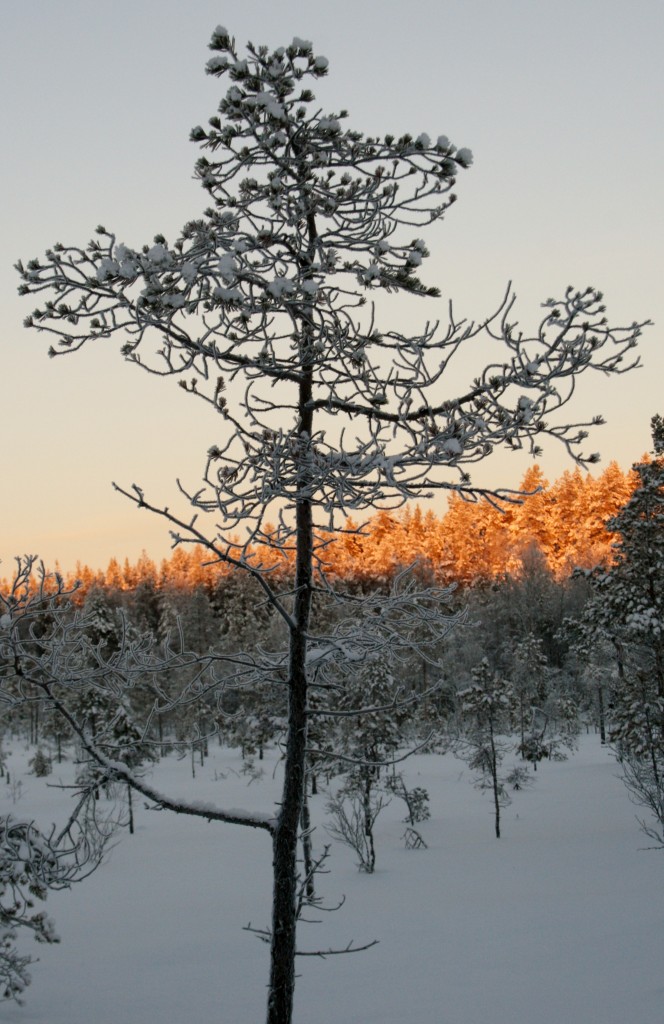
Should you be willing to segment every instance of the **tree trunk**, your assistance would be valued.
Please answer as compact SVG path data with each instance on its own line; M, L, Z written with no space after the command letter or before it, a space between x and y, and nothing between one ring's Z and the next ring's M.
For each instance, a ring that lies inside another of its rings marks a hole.
M519 704L520 726L520 736L522 755L522 760L525 759L524 751L525 737L525 703L522 695L519 695Z
M493 790L495 817L495 832L496 838L500 838L500 791L498 775L498 763L497 754L495 746L493 725L490 723L489 729L491 758L491 769Z
M302 810L306 777L307 687L306 663L307 635L311 602L313 547L312 509L309 500L299 500L296 506L296 585L294 607L294 624L291 628L288 691L288 725L282 803L273 837L273 895L270 973L267 1024L291 1024L295 978L296 932L297 860L298 831ZM308 446L311 433L311 413L304 408L311 396L311 389L306 380L300 387L301 433L302 443ZM307 484L306 469L307 453L303 453L298 483L303 490Z
M133 835L135 831L134 823L133 802L133 797L131 785L127 785L128 808L129 822L129 829L130 835Z
M287 1024L291 1023L295 973L296 927L297 856L298 829L302 807L305 778L306 740L306 640L303 629L295 628L291 634L291 665L289 695L288 729L281 808L273 837L273 898L270 977L267 1024Z
M367 873L373 873L375 869L376 854L375 849L373 829L373 817L371 805L371 797L373 786L373 778L371 770L368 770L365 776L362 794L364 818L364 829L367 849L366 866Z
M605 714L603 692L601 683L598 687L598 709L600 733L601 744L604 745L606 741Z

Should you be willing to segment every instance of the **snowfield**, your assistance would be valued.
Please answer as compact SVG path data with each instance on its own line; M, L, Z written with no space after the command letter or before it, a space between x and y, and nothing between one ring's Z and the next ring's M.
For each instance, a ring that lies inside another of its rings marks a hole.
M295 1024L652 1024L661 1019L664 993L661 952L664 923L664 853L648 851L614 761L595 735L581 737L580 751L565 763L542 763L532 788L516 793L503 818L503 839L494 839L490 796L474 790L466 765L449 755L417 755L402 766L408 785L428 788L432 818L419 826L429 849L406 850L401 842L405 804L394 798L377 821L377 870L373 876L358 873L352 851L331 840L323 828L326 795L311 799L315 850L331 842L330 872L318 884L331 905L346 895L343 908L299 929L299 948L314 950L380 939L379 946L348 956L300 959L295 1004ZM71 890L50 895L46 906L63 941L57 946L37 946L26 933L20 949L39 957L23 1007L2 1003L0 1020L17 1024L260 1024L265 1015L268 948L242 926L269 926L271 863L270 836L257 831L149 810L136 800L137 832L133 837L123 830L101 870ZM260 781L243 776L239 753L212 746L209 759L192 780L190 762L167 758L152 773L158 788L227 806L243 806L270 813L280 790L274 753L268 754ZM72 764L54 765L54 775L42 780L27 773L28 752L14 740L8 760L13 786L0 779L4 811L48 825L72 798L47 786L61 777L69 782Z

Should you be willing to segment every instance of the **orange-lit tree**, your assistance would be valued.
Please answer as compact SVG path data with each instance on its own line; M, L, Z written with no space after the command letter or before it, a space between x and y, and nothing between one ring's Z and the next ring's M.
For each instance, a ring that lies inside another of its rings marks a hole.
M191 134L204 151L195 172L210 199L210 206L171 243L160 235L144 246L129 247L101 226L89 245L55 245L41 260L18 264L22 293L41 297L26 324L54 338L53 355L117 337L122 357L154 374L178 376L185 391L208 405L218 424L219 441L207 454L202 488L186 495L194 512L182 516L154 502L138 487L118 489L168 522L176 544L201 543L212 558L250 577L258 597L282 620L285 648L256 658L255 675L284 687L289 702L282 796L277 817L227 814L227 821L269 830L273 846L274 882L268 1022L284 1024L292 1019L298 883L296 853L305 784L309 691L358 661L420 647L425 657L448 627L439 592L397 588L369 608L357 603L327 636L311 635L310 616L313 591L326 591L324 538L336 534L348 516L397 508L407 500L446 489L496 502L501 494L474 487L467 472L500 445L539 453L542 438L558 440L578 463L595 459L582 451L589 424L560 422L579 375L591 369L611 374L627 370L642 324L618 329L608 325L599 291L567 289L559 302L549 298L538 330L529 336L517 328L510 294L493 317L477 324L449 317L448 327L428 326L412 336L379 326L375 300L391 293L422 299L440 294L418 276L429 251L420 235L453 204L456 175L472 163L472 153L441 136L368 137L347 126L347 113L322 113L309 86L328 72L328 61L301 38L275 50L249 44L243 57L225 27L213 32L208 74L231 80L212 119ZM468 361L468 386L458 394L447 392L447 369L457 357ZM473 341L483 334L490 338L497 356L489 366L471 368ZM286 557L294 567L289 595L284 593L276 570ZM133 774L119 766L118 773L131 784ZM195 806L180 802L183 813L195 813Z

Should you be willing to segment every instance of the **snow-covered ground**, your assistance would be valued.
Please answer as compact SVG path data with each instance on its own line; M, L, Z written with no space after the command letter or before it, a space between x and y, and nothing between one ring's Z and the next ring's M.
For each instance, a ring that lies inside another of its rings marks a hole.
M300 959L295 1018L297 1024L636 1024L661 1021L664 992L661 951L664 922L664 853L642 851L646 843L635 822L635 811L616 775L616 764L593 735L582 738L580 751L567 762L541 765L533 788L517 793L504 814L504 838L494 839L489 795L474 791L466 766L450 756L420 755L405 763L407 783L429 789L432 817L420 827L429 849L405 851L402 842L404 804L396 798L377 820L377 871L372 877L358 872L351 851L335 842L322 888L331 903L346 896L344 908L300 929L300 948L316 949L380 939L378 946L355 955ZM23 1007L0 1003L0 1020L28 1024L258 1024L264 1019L268 948L242 927L269 925L271 851L268 834L147 810L139 801L137 834L124 833L99 872L69 892L51 894L47 907L63 940L59 946L38 947L25 935L20 948L39 956ZM223 804L270 811L279 789L269 760L263 780L248 782L237 753L212 747L210 759L192 781L189 763L168 758L154 772L159 786ZM22 791L18 797L0 780L3 811L46 825L67 796L46 787L58 774L43 780L26 774L26 753L16 741L7 765ZM324 795L311 800L314 819L324 818ZM313 838L319 849L330 838L319 826Z

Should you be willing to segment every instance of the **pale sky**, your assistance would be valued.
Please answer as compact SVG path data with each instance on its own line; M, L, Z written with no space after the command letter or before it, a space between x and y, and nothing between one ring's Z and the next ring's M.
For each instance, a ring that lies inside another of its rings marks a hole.
M116 343L57 360L47 359L48 341L21 326L36 302L17 298L14 260L39 256L55 242L85 243L101 221L128 245L139 246L161 231L170 239L206 206L206 195L191 178L198 149L187 140L190 128L214 114L224 84L203 74L211 30L221 21L240 42L287 45L295 34L310 39L330 63L330 74L316 89L323 108L350 110L350 125L366 133L447 134L455 144L472 148L476 164L458 180L459 201L427 240L432 253L424 277L441 288L444 298L417 306L417 329L428 319L444 318L450 296L459 314L479 319L496 306L509 279L515 284L521 321L532 326L539 317L539 303L570 285L603 289L611 323L654 319L641 347L644 368L622 378L584 380L576 409L585 415L604 414L609 423L595 432L587 446L626 468L649 447L649 417L664 410L661 394L664 377L664 207L661 182L664 164L664 4L658 0L432 0L337 0L333 3L246 0L236 5L205 0L117 0L107 6L82 0L34 0L24 4L3 4L0 20L2 133L0 267L0 407L2 411L0 577L10 572L12 556L32 551L69 569L78 559L100 568L112 557L135 559L142 549L160 559L170 547L165 526L112 492L111 481L141 484L156 503L170 504L178 476L195 487L207 448L218 440L219 422L170 381L157 381L123 362ZM517 486L527 462L501 454L489 460L473 479L494 486ZM571 466L561 451L549 447L540 463L551 480ZM381 322L399 315L388 299ZM469 351L468 380L481 368Z

